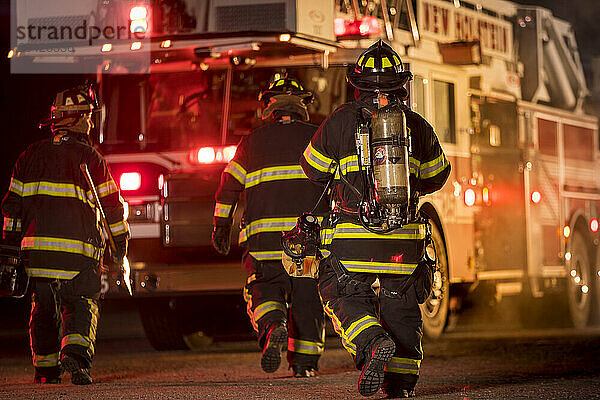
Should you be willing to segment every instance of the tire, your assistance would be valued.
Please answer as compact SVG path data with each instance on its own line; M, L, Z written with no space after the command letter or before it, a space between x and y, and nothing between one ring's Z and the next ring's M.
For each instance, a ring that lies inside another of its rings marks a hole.
M152 346L157 350L175 350L188 349L184 337L179 321L178 314L176 307L176 299L162 298L154 298L140 300L139 309L141 320L147 337Z
M449 312L450 290L447 254L444 239L438 226L433 222L431 224L431 233L436 262L436 271L434 275L433 289L431 295L424 303L420 305L425 335L431 338L437 338L441 336L447 324Z
M594 298L593 291L593 271L590 256L589 248L586 243L586 236L578 230L575 230L569 247L569 251L571 258L568 262L567 292L571 319L572 323L575 328L583 328L587 326L591 319Z

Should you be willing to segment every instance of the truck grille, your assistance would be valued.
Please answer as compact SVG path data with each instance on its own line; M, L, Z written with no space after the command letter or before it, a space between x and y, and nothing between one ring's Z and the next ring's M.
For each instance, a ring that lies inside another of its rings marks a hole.
M286 24L286 3L269 3L267 4L244 5L228 6L216 6L216 28L218 32L265 31L281 31L285 30Z

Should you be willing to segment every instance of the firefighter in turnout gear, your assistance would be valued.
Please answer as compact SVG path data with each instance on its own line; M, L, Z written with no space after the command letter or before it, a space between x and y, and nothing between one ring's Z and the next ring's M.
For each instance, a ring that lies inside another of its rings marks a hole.
M352 355L356 366L361 372L358 387L360 393L365 396L374 395L381 387L389 397L413 397L423 355L421 346L422 322L419 306L429 294L420 289L421 280L407 281L423 259L427 224L413 220L385 234L368 228L360 220L359 206L367 189L365 174L357 150L357 136L361 125L387 105L399 105L403 110L411 151L407 161L412 201L412 207L416 207L417 196L433 192L441 188L449 176L450 167L432 127L419 115L409 110L402 102L407 93L403 87L411 77L410 72L404 71L400 57L392 48L380 40L362 53L348 79L356 89L356 100L338 107L322 124L303 154L301 164L306 175L314 182L325 184L333 177L333 198L336 207L321 231L323 245L329 255L320 265L319 290L325 309L348 352ZM373 150L372 158L375 165L385 161L385 152L380 148Z
M213 244L219 253L228 254L232 216L241 193L245 190L246 206L239 242L247 247L242 263L248 275L244 291L248 315L258 335L258 342L262 349L261 367L266 372L275 372L280 366L282 349L287 345L287 359L295 377L313 377L318 368L318 361L324 347L324 313L317 291L316 279L290 277L283 268L280 240L283 232L288 231L294 227L298 215L313 208L321 192L319 186L309 181L299 164L299 158L318 127L307 122L309 118L306 105L313 97L297 80L284 76L273 80L268 89L260 94L263 120L270 121L242 139L232 160L222 173L220 186L217 191L214 218ZM324 203L316 212L322 214L327 210Z
M43 123L51 127L54 137L31 144L19 157L14 167L9 189L2 203L4 241L21 247L24 265L30 278L32 294L30 337L36 383L60 383L62 370L71 373L71 383L80 385L93 383L89 371L94 353L97 325L99 316L98 303L101 285L100 276L103 254L103 242L96 208L92 200L92 193L80 168L84 162L88 167L117 245L117 252L110 257L122 260L126 253L129 230L124 217L124 206L117 187L102 156L93 148L89 136L92 114L99 110L99 102L92 87L87 84L58 93L51 110L51 118Z

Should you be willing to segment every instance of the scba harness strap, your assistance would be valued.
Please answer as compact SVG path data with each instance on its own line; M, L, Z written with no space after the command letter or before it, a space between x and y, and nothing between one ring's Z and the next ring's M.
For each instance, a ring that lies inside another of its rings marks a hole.
M418 264L414 271L408 276L397 290L390 290L383 286L380 286L380 293L389 298L402 299L411 287L415 287L418 303L421 304L425 302L430 295L433 287L433 277L436 267L436 261L430 258L425 250L423 258ZM367 283L352 279L348 271L332 252L334 258L329 260L329 264L335 273L341 289L347 292L364 290L365 291L372 290L372 284ZM426 228L425 247L432 245L430 221L421 215L417 222L425 224Z

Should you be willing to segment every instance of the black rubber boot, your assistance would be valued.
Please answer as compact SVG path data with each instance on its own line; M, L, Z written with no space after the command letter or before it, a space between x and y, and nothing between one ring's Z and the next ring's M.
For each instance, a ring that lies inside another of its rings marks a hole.
M77 385L87 385L92 383L93 381L89 372L88 368L82 368L79 362L76 358L76 356L66 355L62 357L61 364L63 369L71 374L71 383Z
M413 398L415 397L415 393L414 389L393 389L395 390L384 389L384 393L386 394L386 398Z
M316 370L312 367L303 366L299 365L292 365L293 375L296 378L303 378L314 377L317 375Z
M36 375L34 378L34 383L41 384L60 384L61 382L61 378L59 377L50 377L46 376Z
M395 343L387 336L380 336L379 338L375 339L370 348L370 355L363 367L360 375L358 387L359 393L364 396L370 396L378 392L382 385L384 377L384 370L385 366L391 359L395 352Z
M273 373L278 369L281 363L281 353L288 340L287 328L283 325L278 324L272 326L268 334L261 359L261 368L268 373Z

